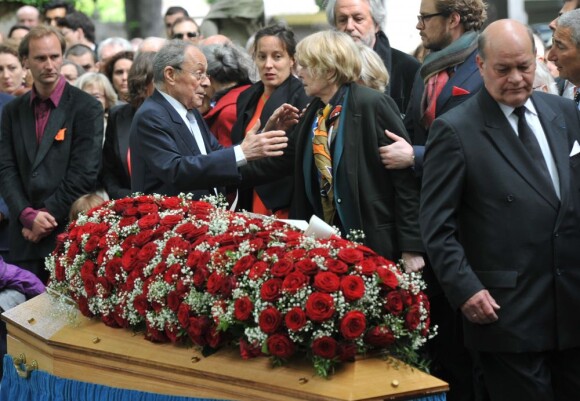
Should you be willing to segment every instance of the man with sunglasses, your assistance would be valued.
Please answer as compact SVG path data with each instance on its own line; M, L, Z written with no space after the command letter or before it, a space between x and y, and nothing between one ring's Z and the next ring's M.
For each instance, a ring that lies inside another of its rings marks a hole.
M183 40L191 42L196 45L199 44L200 38L199 27L193 19L189 17L183 17L176 19L171 28L171 39L176 39Z
M164 24L166 32L166 37L171 40L172 29L171 29L174 23L177 19L189 16L188 11L184 8L180 6L173 6L168 8L164 15Z

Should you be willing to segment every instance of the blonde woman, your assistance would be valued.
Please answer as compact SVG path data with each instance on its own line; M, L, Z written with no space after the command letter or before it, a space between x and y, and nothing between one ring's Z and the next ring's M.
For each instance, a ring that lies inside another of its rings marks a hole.
M104 111L104 127L106 130L107 119L109 110L117 103L118 97L110 82L105 75L101 73L90 72L82 75L76 80L76 86L80 89L90 94L98 100L102 104Z
M378 54L369 47L359 42L357 45L360 51L362 67L360 77L357 83L379 91L384 92L389 80L389 75L384 63Z

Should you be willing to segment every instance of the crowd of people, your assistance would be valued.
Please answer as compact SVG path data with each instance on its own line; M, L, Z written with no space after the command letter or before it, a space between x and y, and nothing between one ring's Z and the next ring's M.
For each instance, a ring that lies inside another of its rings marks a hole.
M343 232L363 231L365 244L410 272L421 272L428 285L432 322L438 326L438 335L426 344L433 374L449 382L448 400L576 400L580 391L580 319L574 314L580 307L580 254L575 250L580 241L580 0L565 0L559 16L549 25L555 33L550 50L525 25L509 19L488 23L484 0L421 0L416 26L421 42L420 59L393 48L382 28L386 12L381 0L330 0L325 3L329 28L297 41L291 28L281 24L264 26L260 7L248 11L250 0L233 7L219 5L201 26L182 7L170 7L164 15L167 38L128 39L112 37L96 43L94 24L87 16L61 1L49 2L42 11L28 5L18 10L16 23L0 46L0 251L9 264L0 261L0 289L29 290L24 296L36 296L48 278L43 259L55 246L56 237L79 212L107 200L143 193L207 195L224 194L233 209L307 221L314 214ZM232 20L244 28L236 32L221 20L234 8L241 13ZM24 288L5 278L2 272L23 272Z

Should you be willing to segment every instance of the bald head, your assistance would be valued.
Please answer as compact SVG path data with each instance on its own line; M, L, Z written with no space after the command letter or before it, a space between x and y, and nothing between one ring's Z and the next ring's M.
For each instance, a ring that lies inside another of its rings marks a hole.
M491 96L498 102L513 107L522 106L532 94L535 71L535 48L532 31L526 26L514 20L498 20L489 25L479 37L479 52L476 61L483 79L485 87Z
M38 26L40 19L40 13L36 7L31 6L27 6L23 6L17 10L16 17L17 15L18 24L30 27Z

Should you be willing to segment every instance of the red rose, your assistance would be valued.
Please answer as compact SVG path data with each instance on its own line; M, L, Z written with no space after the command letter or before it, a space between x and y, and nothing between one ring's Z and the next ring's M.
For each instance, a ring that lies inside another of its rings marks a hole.
M360 276L349 275L342 278L340 285L341 290L345 298L348 302L352 302L361 299L365 292L364 282Z
M119 228L122 228L130 226L134 224L137 220L137 218L133 216L129 217L126 217L122 218L119 222Z
M90 318L94 317L94 314L90 311L87 298L80 296L77 300L77 304L81 313L85 316Z
M61 263L59 259L56 259L55 268L55 279L58 281L64 281L66 277L65 270L64 266Z
M381 256L376 256L369 258L378 266L385 266L383 267L393 266L396 264L395 263Z
M165 271L164 276L164 281L168 284L172 284L177 281L178 281L180 276L181 276L181 271L182 267L179 263L175 263Z
M181 340L180 331L178 327L174 325L166 325L165 330L165 334L171 343L172 342L173 344L177 344L181 342Z
M241 321L245 321L251 316L253 309L253 304L249 297L245 296L235 300L234 307L234 316L237 320Z
M153 203L142 203L144 204L139 204L137 207L139 212L143 215L155 213L157 213L159 209L157 205Z
M96 295L97 295L96 286L97 281L96 277L92 275L88 275L83 279L84 287L85 290L87 294L87 297L92 297Z
M333 297L326 293L314 292L308 298L306 305L306 313L309 318L315 322L322 322L331 318L335 311L334 302Z
M97 277L96 279L96 283L100 285L102 289L99 293L103 298L108 298L113 288L112 284L105 278L107 277Z
M341 249L338 253L338 258L348 264L356 264L362 261L364 257L363 253L361 251L351 248L343 248L345 249Z
M151 214L145 215L145 216L139 219L137 223L138 227L142 230L152 229L153 228L159 223L160 219L158 214L157 213L153 213Z
M208 217L210 213L214 208L212 205L206 202L198 201L193 201L195 202L190 202L189 207L189 211L195 216L200 219L205 220L207 216Z
M260 293L261 297L264 301L274 302L280 297L280 293L283 281L281 279L273 278L275 279L270 279L265 282L260 289Z
M250 248L255 251L259 251L263 249L265 245L265 243L263 239L259 238L255 238L250 241Z
M259 321L258 321L260 329L265 333L270 334L275 333L281 325L282 319L281 313L274 307L270 306L262 311L259 316Z
M403 305L403 301L401 295L399 291L390 291L387 295L385 308L391 313L396 316L400 315L403 310L404 306Z
M327 267L328 271L338 274L343 274L347 273L348 269L348 265L345 263L339 260L333 259L327 259L325 262L325 266Z
M211 325L210 319L206 316L195 316L189 318L189 324L188 333L190 336L194 336L203 337L209 329Z
M148 263L150 261L156 256L157 252L157 246L154 242L150 242L143 246L139 251L137 255L137 260L144 263Z
M172 237L167 240L165 247L162 252L162 256L166 258L168 255L172 254L176 256L184 256L187 252L189 248L189 243L180 237Z
M242 274L251 268L257 260L255 256L253 255L245 255L237 261L233 268L232 273L237 276L241 275Z
M100 237L95 236L91 236L87 242L86 243L84 247L85 252L90 253L94 252L97 248L100 240Z
M270 271L273 276L282 278L286 276L293 271L293 262L290 260L286 259L282 259L274 263L271 268Z
M372 276L375 272L377 270L377 266L373 260L371 259L366 259L361 262L360 262L359 266L361 274L367 276Z
M138 208L136 207L128 207L123 211L123 215L127 217L131 217L139 215L138 214Z
M398 285L398 279L395 273L388 268L386 267L378 267L377 270L378 275L381 282L383 284L387 287L391 289L396 289Z
M90 260L86 260L81 267L80 272L81 279L85 280L87 277L91 276L95 276L97 271L97 266Z
M196 266L201 256L202 252L197 250L196 250L189 253L186 263L186 267L187 266L191 268L197 267Z
M72 242L67 252L67 260L68 258L71 262L76 257L79 251L79 248L77 242Z
M400 292L401 294L403 305L408 307L409 306L413 305L414 301L414 298L412 294L407 290L401 290Z
M151 241L153 234L153 230L146 230L139 232L135 237L133 242L135 246L140 247L142 247Z
M182 206L182 202L180 198L176 197L166 197L162 199L160 203L162 208L167 209L180 209Z
M311 347L314 355L316 355L326 359L332 359L336 356L337 352L338 344L336 340L332 337L324 336L314 340Z
M332 293L338 291L340 284L340 278L335 274L331 272L319 272L314 278L314 282L313 284L316 289L323 292Z
M285 324L288 329L292 331L298 331L306 325L307 321L305 312L299 307L294 307L287 312L285 316Z
M365 336L365 342L371 346L381 348L385 348L389 346L394 343L395 339L393 334L387 327L383 326L375 326L368 331Z
M170 291L167 296L167 304L168 308L174 312L177 312L181 303L179 296L176 291Z
M349 340L353 340L357 338L365 332L366 326L366 319L364 313L357 311L350 311L345 314L340 323L340 331L344 338Z
M212 295L217 295L219 294L223 284L225 277L217 272L213 272L209 277L207 283L207 292Z
M338 356L340 361L343 362L350 362L354 361L356 353L357 353L357 348L355 344L353 343L340 343L338 349Z
M305 250L301 248L297 248L299 249L295 249L289 252L287 256L293 260L296 261L303 259L306 255L306 250Z
M264 255L266 258L271 259L275 257L279 260L283 258L285 254L286 250L284 247L280 246L274 246L269 248L268 248L264 251ZM268 236L270 235L268 232Z
M186 222L176 228L175 232L183 237L189 241L193 241L204 234L208 233L208 226L202 225L198 227L192 223Z
M160 343L167 342L168 340L167 336L165 334L164 330L160 330L153 327L148 323L146 325L145 338L150 341Z
M115 328L119 328L120 327L117 322L115 318L114 313L110 313L106 315L102 315L101 318L102 322L109 327Z
M141 295L136 296L133 302L133 305L135 309L140 316L145 317L148 308L148 304L147 297L143 294L139 294Z
M248 275L249 277L250 278L255 280L262 277L266 272L268 269L268 265L266 262L260 261L258 262L257 262L252 266Z
M307 259L305 259L298 262L296 262L295 266L298 271L300 271L306 275L312 275L316 274L319 270L319 268L317 264L311 260Z
M186 329L188 328L190 322L189 319L190 310L191 310L189 305L185 303L181 303L179 306L177 313L177 317L178 321L183 328Z
M199 289L202 289L209 275L209 271L204 267L198 267L195 271L193 277L193 282L195 287Z
M205 337L207 342L207 345L212 348L216 349L221 345L224 340L224 336L222 331L218 331L216 327L212 326L206 333Z
M136 267L138 261L137 257L139 250L140 249L135 248L131 248L124 253L122 257L122 266L125 271L128 272L132 270Z
M240 354L243 359L246 360L259 356L262 354L260 345L258 344L250 344L249 342L242 338L240 341L239 345L240 349Z
M272 355L279 358L288 358L293 355L295 351L295 347L291 340L285 335L281 334L274 334L267 338L267 344L268 352Z
M299 271L294 271L285 277L282 285L282 289L287 292L294 294L308 282L308 277Z
M415 305L414 305L409 308L405 317L405 326L408 330L412 331L416 329L419 325L421 320L421 313L419 307Z

